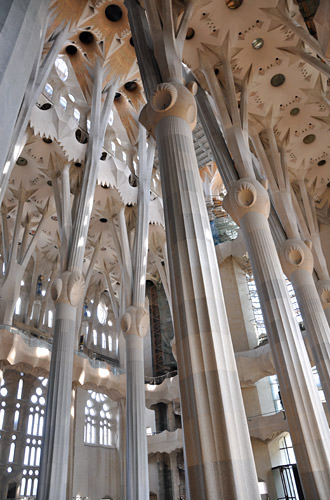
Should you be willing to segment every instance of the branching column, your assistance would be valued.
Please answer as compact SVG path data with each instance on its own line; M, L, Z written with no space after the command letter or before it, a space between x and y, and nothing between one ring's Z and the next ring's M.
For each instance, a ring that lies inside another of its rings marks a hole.
M312 274L314 265L314 259L311 251L312 243L309 236L317 242L319 240L317 228L318 224L314 209L314 217L304 181L299 183L307 217L306 224L299 212L300 208L291 189L288 170L281 147L277 144L275 135L272 127L267 126L260 135L252 136L253 145L269 182L270 190L274 205L288 239L279 245L279 253L283 271L292 282L307 330L309 343L313 353L314 361L317 367L328 404L330 409L330 329L319 298ZM318 269L326 267L324 256L316 248L316 265ZM300 237L297 223L300 218L303 234L309 233L304 242ZM293 205L295 200L298 211L298 220ZM308 223L309 229L305 227Z
M163 189L173 312L179 371L182 412L190 495L191 499L210 499L221 498L244 499L248 490L250 500L259 498L255 468L225 309L215 252L202 190L191 132L196 120L196 105L192 93L179 82L159 84L149 105L142 112L141 121L154 130L157 142Z
M115 91L114 85L109 88L102 108L102 94L104 70L100 61L97 61L94 70L90 139L88 144L81 190L76 211L73 218L70 208L70 192L68 188L68 170L64 172L63 182L64 186L61 203L57 202L57 212L60 220L61 250L61 268L60 277L55 280L52 289L52 297L56 304L54 335L48 389L44 445L42 451L40 477L37 496L38 500L61 500L66 498L66 494L69 454L70 417L72 382L73 356L74 356L77 307L82 299L84 288L84 280L82 272L84 254L90 218L93 205L93 199L97 176L97 169L107 123Z
M138 210L132 263L131 268L131 288L127 289L130 300L129 306L123 315L121 321L121 328L125 336L126 344L126 482L127 500L147 500L149 496L148 461L147 443L144 419L145 411L144 356L144 338L149 328L149 314L145 307L145 294L149 220L149 194L155 147L153 140L149 142L149 147L147 151L146 132L140 124L139 149L139 175L138 198ZM129 256L129 250L126 236L122 235L123 255ZM122 234L124 227L122 223ZM129 268L127 275L130 275Z
M244 235L258 290L277 373L281 389L281 395L284 403L297 460L299 472L303 485L305 497L317 500L326 500L330 490L330 433L324 412L317 392L308 358L299 327L294 318L281 267L267 219L269 212L269 197L264 187L254 179L242 178L234 184L225 198L224 207L241 227Z
M178 362L185 446L188 498L202 500L219 498L246 499L247 490L251 500L259 498L256 473L225 308L215 252L202 190L194 148L192 134L196 122L195 85L189 83L187 89L182 83L182 52L193 2L186 2L184 6L171 0L161 1L145 1L154 49L153 63L157 60L159 73L145 56L148 50L148 40L143 44L143 36L139 38L139 24L133 17L134 7L133 2L127 1L134 37L139 39L137 46L138 61L143 71L141 75L150 74L151 81L143 80L149 102L140 115L140 120L156 138L160 166L165 215L172 304ZM159 81L160 74L163 82L150 89L150 82Z

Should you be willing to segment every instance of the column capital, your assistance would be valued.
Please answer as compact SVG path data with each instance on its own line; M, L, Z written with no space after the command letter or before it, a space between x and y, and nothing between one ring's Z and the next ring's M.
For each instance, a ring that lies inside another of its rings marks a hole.
M289 279L293 272L302 269L312 274L313 270L313 256L310 248L312 243L309 241L305 242L298 238L292 238L283 242L279 250L279 256L283 271Z
M143 108L140 114L139 120L149 133L154 136L156 126L163 118L171 116L182 118L188 123L193 131L197 121L197 107L194 97L197 91L197 86L196 82L188 82L186 86L178 82L167 82L158 84L149 101Z
M330 308L330 278L322 280L319 280L316 285L321 301L323 308L326 309Z
M144 307L130 306L123 315L121 319L121 329L125 335L134 335L142 337L145 337L148 331L149 325L149 313Z
M241 218L248 213L256 212L261 214L268 218L270 209L270 202L268 194L266 190L267 186L263 186L260 182L252 178L241 178L232 184L229 189L227 194L224 199L223 204L224 208L231 216L235 222L239 224Z
M64 303L72 305L73 307L77 307L83 296L84 290L84 284L85 284L83 276L81 272L77 270L72 271L66 271L62 273L60 277L55 280L52 286L51 291L51 295L54 302L59 303Z

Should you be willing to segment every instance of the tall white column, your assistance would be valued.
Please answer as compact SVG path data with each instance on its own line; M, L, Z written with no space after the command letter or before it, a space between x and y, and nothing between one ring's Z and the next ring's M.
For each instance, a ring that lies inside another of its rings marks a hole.
M83 180L76 211L74 219L69 209L70 203L70 192L67 188L62 191L61 203L56 206L60 222L61 250L61 270L60 277L54 281L52 288L52 298L56 303L55 322L47 401L45 432L44 444L41 457L41 466L37 497L38 500L52 500L65 499L67 483L69 448L70 418L73 360L76 335L76 318L77 308L84 292L84 281L82 273L82 268L89 223L93 205L93 199L97 176L97 169L109 115L115 92L114 85L110 86L102 106L102 96L104 69L99 61L95 63L92 100L90 140L87 150Z
M143 110L140 118L147 128L155 134L158 150L163 192L173 313L179 374L189 496L193 500L222 498L246 499L247 491L251 500L259 498L256 473L225 308L213 241L211 233L193 144L192 131L196 121L196 104L193 96L194 86L184 87L181 83L173 82L158 85L148 105Z
M70 430L71 389L72 385L73 355L75 344L75 334L76 308L80 299L80 294L83 289L83 283L78 273L65 272L56 280L52 290L53 298L56 302L55 324L50 371L49 375L44 442L42 452L42 460L37 499L42 500L51 500L66 499L66 494L69 454Z
M319 398L300 330L293 314L281 267L267 219L270 205L266 189L254 179L244 178L234 183L224 201L224 207L241 227L244 235L255 278L278 377L291 435L296 455L299 473L303 486L305 497L317 500L327 500L330 489L330 433L324 412Z
M283 270L288 278L292 283L303 318L307 332L309 342L313 355L314 361L318 371L329 410L330 408L330 328L319 297L313 277L313 256L309 247L299 239L288 239L282 246L279 253Z
M126 467L126 496L127 500L147 500L149 496L148 471L148 461L146 431L144 424L145 404L144 369L144 357L143 340L148 330L149 317L147 313L144 309L131 306L127 310L122 319L121 323L122 329L125 334L126 344L126 375L127 379L126 402L126 448L127 452Z
M149 314L145 307L145 291L148 244L149 216L149 194L154 155L154 141L150 140L148 149L145 129L140 125L139 144L139 174L137 222L135 230L134 250L132 256L129 250L128 239L125 233L126 225L122 219L121 229L123 250L123 254L126 261L126 279L129 283L123 283L125 294L131 300L121 319L121 326L126 342L126 496L127 500L145 500L149 498L148 456L145 422L144 350L144 338L149 328Z
M31 74L35 68L36 60L43 42L44 29L47 19L50 0L2 0L0 11L0 43L1 47L0 62L0 101L1 105L0 165L0 169L2 173L11 142L16 120L26 91Z

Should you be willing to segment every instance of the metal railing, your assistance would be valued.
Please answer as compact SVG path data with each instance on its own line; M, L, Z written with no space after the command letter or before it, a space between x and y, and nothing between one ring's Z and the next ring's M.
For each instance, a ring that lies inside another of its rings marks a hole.
M145 376L145 384L154 385L158 385L162 383L166 378L171 378L177 375L178 373L178 371L177 370L173 370L173 371L165 373L165 374L158 376L153 377Z

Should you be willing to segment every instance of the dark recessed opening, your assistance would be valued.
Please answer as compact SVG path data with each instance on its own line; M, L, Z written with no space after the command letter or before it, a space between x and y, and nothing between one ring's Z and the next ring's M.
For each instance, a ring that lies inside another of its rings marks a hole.
M328 188L330 188L330 182L328 182L327 185Z
M103 161L106 160L107 156L107 153L106 152L102 152L100 159L101 160Z
M219 70L220 69L216 68L214 70L215 75L218 75L219 74Z
M89 31L84 31L79 34L79 39L83 44L88 45L92 44L94 40L94 34Z
M50 180L48 180L47 183L48 186L52 186L52 181Z
M98 220L102 223L107 223L108 221L108 219L107 218L103 218L103 217Z
M105 10L105 14L108 20L112 21L113 22L118 22L122 17L123 13L121 7L115 4L114 4L107 6Z
M110 189L108 188L110 187L105 184L101 184L101 187L104 189Z
M186 40L190 40L194 37L195 33L195 30L193 28L189 27L186 34Z
M39 107L41 108L39 109L44 110L49 110L51 108L51 104L49 103L45 103Z
M130 82L126 82L124 86L127 91L135 91L137 88L137 83L134 81L128 81Z
M86 144L88 142L88 138L86 134L84 132L79 129L77 129L75 133L75 136L78 142L80 142L82 144Z
M137 179L135 175L131 174L130 173L129 180L129 184L133 187L137 187Z
M285 76L282 74L276 74L271 78L271 82L270 82L273 87L277 87L281 86L284 82L285 80Z
M43 140L43 142L47 144L51 144L52 143L52 139L44 137Z
M73 45L68 45L65 50L67 54L71 56L76 54L77 52L77 47Z
M226 6L230 9L235 9L239 7L240 7L243 2L243 0L225 0Z
M117 92L116 92L114 100L119 100L121 98L121 94Z
M134 47L134 42L133 37L131 37L129 42L132 47Z
M298 107L294 107L296 108L292 108L290 112L291 117L292 116L295 116L299 114L300 110Z
M19 156L16 162L16 164L20 166L24 166L27 165L28 162L27 161L24 157Z
M305 144L310 144L314 142L316 138L317 137L313 134L309 134L307 135L303 138L304 145Z
M318 166L322 166L326 164L326 160L323 159L321 160L317 163Z
M82 164L79 162L75 162L74 165L79 168L80 168Z

